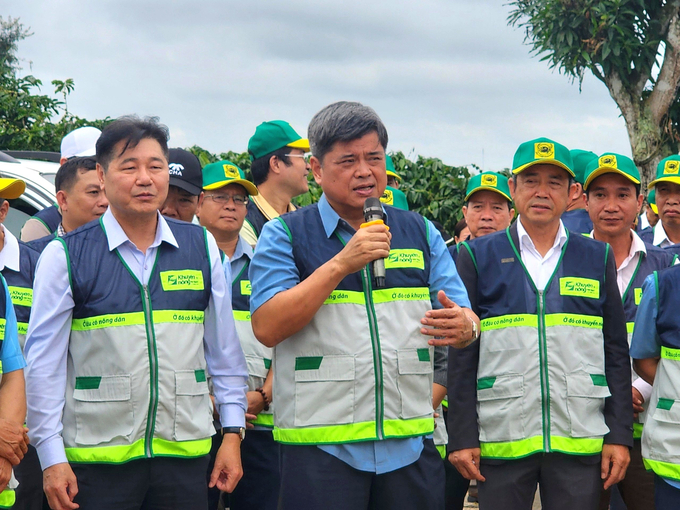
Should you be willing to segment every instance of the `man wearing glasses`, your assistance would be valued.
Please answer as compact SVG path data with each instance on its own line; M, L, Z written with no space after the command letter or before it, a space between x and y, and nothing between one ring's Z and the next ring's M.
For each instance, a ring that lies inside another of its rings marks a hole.
M292 198L307 192L308 188L307 176L311 168L304 154L310 151L308 139L303 139L286 121L277 120L260 123L248 144L248 150L252 162L251 167L253 181L260 193L251 200L241 235L253 248L265 223L287 212L295 210L295 206L291 202Z
M197 212L200 222L215 238L220 249L224 254L223 263L227 281L232 283L232 305L237 332L246 358L249 373L247 398L248 402L247 417L253 426L241 446L245 475L238 487L230 496L229 508L233 510L248 509L277 509L280 479L279 472L279 446L273 441L272 394L273 373L271 369L272 349L264 346L253 335L250 319L250 285L248 271L253 252L251 247L239 233L244 223L251 197L255 198L258 194L257 186L244 178L243 170L230 161L220 161L204 166L203 171L203 193L200 197Z

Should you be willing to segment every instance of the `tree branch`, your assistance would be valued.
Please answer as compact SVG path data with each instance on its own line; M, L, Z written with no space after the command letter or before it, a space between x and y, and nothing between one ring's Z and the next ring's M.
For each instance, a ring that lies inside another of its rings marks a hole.
M680 18L677 11L668 28L668 33L666 39L666 46L664 60L655 85L649 97L648 102L654 121L659 126L661 121L667 114L670 107L675 100L678 89L680 85Z

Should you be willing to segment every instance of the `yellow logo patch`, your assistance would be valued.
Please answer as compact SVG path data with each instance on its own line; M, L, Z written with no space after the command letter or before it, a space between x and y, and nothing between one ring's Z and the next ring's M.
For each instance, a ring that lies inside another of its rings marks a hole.
M242 280L240 283L240 287L241 295L251 295L251 282L248 280Z
M587 298L598 299L600 295L600 281L591 279L572 277L565 277L559 279L560 287L560 295L567 296L583 297Z
M238 168L233 165L224 164L223 167L224 173L226 178L231 179L240 179L240 174L238 170Z
M554 145L553 143L543 142L535 143L535 159L541 159L554 158L555 154Z
M612 155L606 155L601 157L600 156L598 163L600 167L618 168L617 167L617 160L616 156Z
M164 291L191 290L203 290L204 286L203 273L199 270L182 270L178 271L164 271L160 273L162 287Z
M669 174L672 175L676 175L679 173L680 169L680 161L670 160L665 162L663 174L665 175Z
M9 286L8 289L10 293L12 303L16 306L21 306L30 307L32 304L33 290L29 288Z
M498 181L497 176L493 175L483 175L481 179L481 185L485 186L496 187L497 187L498 183Z
M642 296L642 288L635 288L634 291L634 301L636 306L640 304Z
M388 258L385 261L385 269L391 269L408 268L424 270L424 259L422 251L413 249L395 249L390 251Z
M389 205L393 205L394 200L393 193L391 190L386 189L382 196L380 197L380 201L384 203Z

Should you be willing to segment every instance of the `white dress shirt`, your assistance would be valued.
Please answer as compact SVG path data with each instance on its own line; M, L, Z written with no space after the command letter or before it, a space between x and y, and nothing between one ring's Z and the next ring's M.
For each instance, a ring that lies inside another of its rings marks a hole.
M0 224L0 226L4 233L4 245L0 253L0 271L6 267L11 270L16 272L20 272L20 251L18 241L16 238L4 225Z
M659 220L653 229L654 235L652 244L659 247L664 248L675 244L669 239L663 226L661 220Z
M561 250L567 239L567 233L561 219L559 223L559 228L552 246L544 257L537 251L533 242L523 226L521 215L517 221L517 229L519 240L520 255L525 266L538 291L543 291L549 280L555 271L561 255Z
M61 420L65 399L69 339L74 303L68 275L67 262L62 242L52 241L44 250L38 262L35 275L34 296L25 349L28 366L26 377L26 389L28 408L27 422L32 442L36 446L43 469L58 463L67 462L61 433L63 428ZM207 233L211 268L211 296L205 314L204 346L208 372L212 378L215 398L223 427L245 427L247 376L247 366L235 329L231 305L231 295L216 243L212 235ZM164 242L180 247L165 220L159 213L155 240L144 254L129 239L109 208L102 217L110 252L116 248L129 268L143 284L147 284L152 271L158 247Z

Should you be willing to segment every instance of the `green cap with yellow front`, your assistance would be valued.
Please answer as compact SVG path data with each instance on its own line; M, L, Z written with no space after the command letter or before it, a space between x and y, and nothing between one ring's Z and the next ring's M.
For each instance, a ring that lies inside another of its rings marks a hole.
M393 160L392 159L389 155L386 155L386 172L388 176L390 176L394 177L399 181L403 180L402 179L396 172Z
M652 188L659 182L671 182L680 185L680 155L673 155L661 160L657 166L656 179L652 181L648 184L648 189Z
M304 150L306 152L310 151L309 141L303 138L291 127L289 123L281 120L264 122L257 127L255 133L250 139L248 145L248 151L252 160L262 157L284 147L290 147Z
M572 167L575 175L575 180L579 183L583 185L585 181L586 173L586 168L591 161L598 158L596 154L590 151L579 149L574 149L570 150L573 165Z
M397 189L387 186L384 193L380 198L380 201L385 204L404 210L409 210L407 199L405 194L401 191Z
M24 193L26 186L24 181L19 179L7 178L0 178L0 198L5 199L15 199L20 197Z
M494 172L484 172L482 173L471 177L468 184L464 201L467 202L472 194L478 191L485 190L497 192L509 201L512 202L508 184L508 178L501 174Z
M658 208L656 204L655 195L655 189L653 189L648 193L647 197L647 201L651 208L653 212L657 215L658 215Z
M566 147L554 141L547 138L539 138L521 144L514 155L513 162L512 173L517 174L532 166L542 164L546 164L558 166L566 171L573 177L575 176L572 159L570 152Z
M612 173L616 173L625 177L635 184L640 184L640 173L633 160L626 156L614 153L606 153L593 160L586 166L585 173L585 178L582 189L587 190L589 185L598 177L604 174Z
M238 184L244 187L249 195L258 195L257 187L251 182L245 179L244 173L235 163L225 160L207 164L202 170L203 180L203 190L214 190L230 184Z

